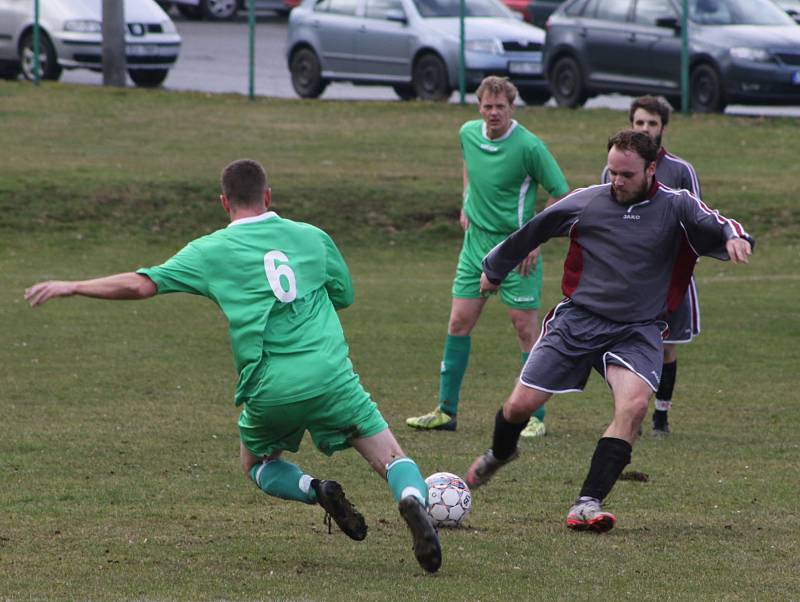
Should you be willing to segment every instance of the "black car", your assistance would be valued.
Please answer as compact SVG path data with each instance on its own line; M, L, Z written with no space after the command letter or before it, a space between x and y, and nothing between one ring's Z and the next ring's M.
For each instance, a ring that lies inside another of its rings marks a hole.
M681 93L681 0L568 0L549 18L544 53L545 71L554 97L560 106L578 107L591 95L615 92L630 94L661 94L678 106ZM693 110L701 112L722 111L728 103L756 104L800 104L800 27L771 0L689 0L690 103Z

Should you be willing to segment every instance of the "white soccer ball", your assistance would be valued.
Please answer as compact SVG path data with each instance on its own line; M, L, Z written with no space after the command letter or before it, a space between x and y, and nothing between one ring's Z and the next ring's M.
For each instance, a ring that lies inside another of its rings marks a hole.
M471 493L466 483L457 475L446 472L438 472L425 479L428 487L428 512L437 527L457 527L468 517L471 507Z

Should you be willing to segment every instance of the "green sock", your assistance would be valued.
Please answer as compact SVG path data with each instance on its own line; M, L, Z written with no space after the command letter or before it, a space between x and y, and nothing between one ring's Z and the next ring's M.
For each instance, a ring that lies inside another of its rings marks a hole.
M405 457L395 460L387 466L387 481L396 501L400 501L402 498L412 495L418 499L424 506L427 506L427 498L428 488L416 464L411 458Z
M471 336L458 336L447 334L444 350L444 358L441 365L439 404L440 409L450 415L454 417L457 413L461 385L467 366L470 352L471 342Z
M281 459L273 459L253 466L250 471L250 476L260 489L269 495L283 499L298 501L308 504L316 504L316 494L310 486L312 478L306 474L296 465Z
M544 421L545 415L545 406L543 405L534 412L531 416L541 420L539 421ZM522 365L524 366L529 356L529 352L522 352Z

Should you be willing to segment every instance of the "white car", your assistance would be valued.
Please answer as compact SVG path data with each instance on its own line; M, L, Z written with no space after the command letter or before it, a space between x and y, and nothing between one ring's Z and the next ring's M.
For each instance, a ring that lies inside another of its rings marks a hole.
M85 68L98 71L102 69L102 0L40 0L40 47L39 54L41 79L58 80L63 69ZM156 87L162 84L178 57L181 45L181 39L171 19L153 0L124 0L126 56L128 73L135 84L145 87ZM33 46L34 0L0 0L0 77L16 78L20 70L26 79L34 79L34 51Z

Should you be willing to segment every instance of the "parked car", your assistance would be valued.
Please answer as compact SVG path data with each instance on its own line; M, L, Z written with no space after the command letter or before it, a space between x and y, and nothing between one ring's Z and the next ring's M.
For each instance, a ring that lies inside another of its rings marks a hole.
M539 27L544 27L549 17L565 0L503 0L504 4L510 9L523 15L524 20Z
M793 18L796 22L800 23L800 0L775 0L775 2Z
M681 0L569 0L549 18L544 55L545 69L555 99L560 106L578 107L591 95L613 92L632 94L661 94L677 104L681 93ZM771 0L689 0L690 102L694 111L722 111L728 103L781 104L800 104L800 27Z
M206 19L214 21L227 20L234 18L239 11L247 8L246 0L159 0L159 4L166 8L174 5L184 18L195 20ZM283 15L288 14L293 7L299 4L299 0L254 0L254 9L259 10L271 10Z
M40 77L47 80L58 80L63 69L85 68L102 71L102 31L101 0L48 0L40 2ZM182 40L169 16L152 0L125 0L124 8L126 25L126 57L128 73L135 84L145 87L161 86L178 57ZM33 23L34 17L33 0L0 0L0 77L16 78L21 71L25 78L34 79Z
M305 0L289 15L287 59L295 91L303 98L318 98L330 81L349 81L357 84L392 85L401 99L445 100L459 86L460 38L459 0ZM474 90L487 74L507 75L518 87L522 99L528 103L541 103L551 97L542 73L542 49L544 31L523 22L497 0L471 0L466 3L465 34L465 81L467 90Z

